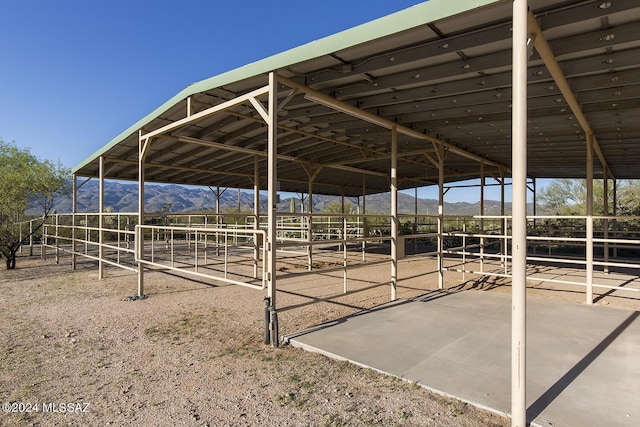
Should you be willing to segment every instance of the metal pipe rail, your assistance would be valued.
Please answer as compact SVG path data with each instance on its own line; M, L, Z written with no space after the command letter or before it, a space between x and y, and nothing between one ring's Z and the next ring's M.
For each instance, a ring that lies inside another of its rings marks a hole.
M303 246L309 246L332 245L365 242L376 241L380 241L391 240L391 236L384 236L380 237L356 237L348 239L340 239L320 240L306 241L284 242L278 242L276 246L278 248L296 246L294 247Z
M527 220L534 224L533 235L526 235L527 244L539 245L550 244L584 249L585 254L579 257L563 256L553 256L527 255L527 262L546 263L569 266L584 267L584 281L568 280L558 278L542 276L538 274L527 275L527 280L582 286L586 287L588 303L592 288L600 288L623 291L640 292L640 286L619 286L606 283L594 278L593 266L603 267L605 274L609 274L609 269L613 267L636 269L640 269L640 263L626 260L610 259L609 248L627 248L640 251L640 241L635 230L624 230L614 234L614 230L608 230L613 222L637 221L640 217L600 216L528 216ZM463 239L463 245L446 249L443 253L462 258L462 262L456 261L453 265L443 266L446 271L451 271L503 278L511 278L510 264L512 257L509 252L511 238L510 231L511 216L474 216L475 221L487 220L500 221L505 232L497 235L478 232L455 231L446 233L444 235ZM483 239L491 239L495 243L502 242L499 253L478 252L476 242ZM488 271L484 264L496 259L500 260L503 271ZM591 255L593 250L588 248L602 248L604 253L597 259ZM466 267L468 263L480 262L480 270ZM602 229L595 230L593 226L586 227L598 220ZM553 220L554 224L539 224L543 220ZM576 222L585 224L582 228ZM467 244L467 240L472 240L472 244ZM614 235L609 239L609 233ZM631 238L624 238L625 234Z
M461 269L449 267L444 268L448 271L452 272L473 274L481 276L504 278L510 279L512 277L510 273L499 273L495 271L488 271L486 270L482 271L463 268ZM527 281L536 281L570 285L586 287L586 283L579 281L574 281L559 279L555 279L543 276L527 275ZM640 292L640 288L624 287L593 282L592 285L595 288L600 288L614 290L621 290L633 292Z
M259 276L260 284L228 278L230 274L241 276L238 271L230 272L229 264L242 264L242 258L238 259L238 252L232 254L236 260L230 260L230 249L242 247L230 242L229 235L241 235L247 238L253 238L255 242L266 241L266 234L265 230L225 228L195 227L183 227L144 225L137 225L135 229L136 241L135 261L141 264L167 270L174 271L202 278L210 279L260 290L266 289L266 261L267 257L266 246L262 244L262 272ZM207 240L200 242L201 237L206 238L211 235L217 236L223 240L211 249L223 248L223 269L222 274L214 274L208 259L209 256L215 259L217 255L208 255ZM169 241L165 243L165 257L157 256L154 241L151 239L151 252L146 254L146 246L144 237L146 233L154 234L159 233L169 235ZM186 235L194 235L194 240L189 242L194 248L187 247L187 253L193 252L193 262L186 262L177 258L182 252L176 251L182 247L176 245L175 234ZM259 262L252 254L251 258L252 262L251 268ZM254 278L258 280L258 275L254 273ZM201 263L201 255L204 259L204 263ZM167 250L169 257L168 261L166 257ZM178 268L177 264L184 265Z
M60 252L72 254L75 266L75 257L79 256L132 271L138 271L136 266L124 264L122 257L123 253L132 265L135 252L133 248L135 233L130 227L134 213L108 213L104 212L101 217L108 218L107 227L100 228L92 223L99 224L100 213L52 214L42 226L42 258L46 257L46 248L55 249L56 263L59 263ZM77 248L78 244L84 246L83 250ZM122 247L123 243L130 247ZM122 219L127 218L126 224ZM98 255L102 252L102 256Z
M287 247L306 247L310 248L317 246L337 245L342 246L342 266L337 268L323 269L323 271L333 271L342 270L343 274L343 293L348 293L348 243L365 243L370 241L391 240L391 237L355 237L347 239L337 239L308 241L288 242L279 242L275 245L280 250ZM362 261L365 262L364 253L364 245L363 248ZM354 268L353 264L350 268ZM304 253L299 254L304 255Z

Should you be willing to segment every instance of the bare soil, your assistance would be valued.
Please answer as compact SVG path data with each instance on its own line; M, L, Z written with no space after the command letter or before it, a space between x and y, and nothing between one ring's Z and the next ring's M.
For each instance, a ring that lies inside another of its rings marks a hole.
M160 272L146 274L145 300L128 301L124 298L135 293L136 274L108 267L105 280L98 280L95 265L84 260L74 272L67 257L57 266L53 260L19 257L16 271L0 271L0 404L11 404L0 413L0 426L158 425L163 426L344 426L363 425L508 426L509 419L433 393L415 384L287 346L275 348L264 344L263 293L253 289L204 281L195 281ZM303 268L294 264L280 266L278 303L282 336L389 301L389 286L381 283L390 270L387 262L372 271L363 269L350 272L348 293L343 292L342 271L303 275ZM398 298L409 298L426 292L437 284L435 273L423 274L424 263L410 261L403 263ZM580 297L566 292L559 298L570 299ZM452 284L461 278L449 274ZM501 286L486 286L504 292Z

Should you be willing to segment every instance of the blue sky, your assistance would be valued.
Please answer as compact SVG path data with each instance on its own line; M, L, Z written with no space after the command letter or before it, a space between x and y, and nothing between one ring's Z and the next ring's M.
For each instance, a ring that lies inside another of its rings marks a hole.
M3 29L0 39L0 138L28 148L38 157L61 162L70 168L84 160L118 134L190 84L308 42L417 4L419 0L368 0L350 1L324 0L320 2L288 1L164 1L111 0L107 2L62 0L0 0L0 20ZM480 191L453 190L446 200L471 199Z

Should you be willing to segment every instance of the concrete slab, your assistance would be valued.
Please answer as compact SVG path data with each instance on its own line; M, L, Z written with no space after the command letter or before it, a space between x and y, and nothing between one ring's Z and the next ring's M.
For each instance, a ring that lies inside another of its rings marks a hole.
M392 303L286 337L291 345L364 366L415 382L434 391L504 414L510 413L510 295L476 291L449 292L436 291L419 298ZM640 312L528 298L527 321L527 385L528 419L538 425L569 426L640 426Z

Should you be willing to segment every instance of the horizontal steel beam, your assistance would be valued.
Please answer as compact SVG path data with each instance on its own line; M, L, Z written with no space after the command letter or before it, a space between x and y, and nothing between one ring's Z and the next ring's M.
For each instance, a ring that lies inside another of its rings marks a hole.
M253 156L257 156L265 158L268 156L268 152L245 148L236 146L201 140L196 138L186 137L179 137L180 141L212 148L216 148L222 150L241 153ZM362 174L382 176L386 177L388 174L337 164L314 164L319 167L330 168L346 171L355 172ZM278 154L277 159L299 163L310 163L295 157L282 154Z
M534 36L534 47L544 62L549 71L579 123L587 136L593 136L593 148L597 155L603 167L608 170L607 162L597 142L596 138L586 117L572 90L569 85L564 73L560 67L558 62L537 21L533 14L529 11L528 16L528 31Z
M140 140L149 139L168 132L172 130L197 121L219 112L251 100L269 92L269 86L264 86L245 94L231 100L227 101L174 122L155 130L140 136Z
M329 96L288 79L279 76L279 81L288 86L299 90L313 97L316 101L320 101L329 105L339 111L370 122L373 124L389 129L396 128L398 133L407 136L421 140L430 142L447 147L449 151L461 156L480 162L494 166L500 167L504 166L485 158L465 151L443 141L437 138L432 137L423 133L368 112L362 110L358 108Z

